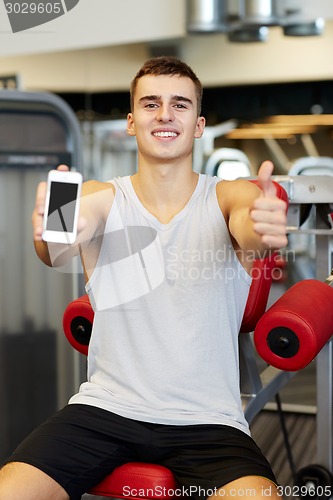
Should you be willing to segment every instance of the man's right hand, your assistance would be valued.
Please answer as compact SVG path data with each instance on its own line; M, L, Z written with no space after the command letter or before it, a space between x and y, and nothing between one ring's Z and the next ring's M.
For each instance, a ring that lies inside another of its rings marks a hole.
M32 215L33 236L34 242L42 241L43 227L43 222L45 206L46 196L46 191L47 183L44 181L39 183L37 189L36 193L35 206ZM63 171L67 171L69 170L68 166L64 165L58 165L57 170Z

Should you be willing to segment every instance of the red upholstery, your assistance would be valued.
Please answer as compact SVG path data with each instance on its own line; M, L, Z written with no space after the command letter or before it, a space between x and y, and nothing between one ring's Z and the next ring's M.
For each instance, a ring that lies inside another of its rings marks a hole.
M258 321L262 316L266 309L270 289L272 281L273 273L275 266L275 253L269 257L264 259L257 259L254 261L251 273L252 281L246 305L240 330L240 332L245 333L252 332L254 329Z
M87 355L88 353L88 349L94 316L94 312L91 306L89 299L87 295L83 295L69 304L66 309L63 316L63 329L66 336L71 345L82 354Z
M262 358L274 367L288 371L297 371L308 365L316 356L333 334L333 288L322 282L311 279L298 282L283 294L267 311L258 322L254 332L254 341L258 352Z
M139 497L142 500L148 500L157 498L163 500L167 500L179 495L177 490L178 486L174 476L170 470L165 467L159 465L147 463L131 462L118 467L101 482L95 487L91 489L89 493L95 495L118 498L126 498L130 500L135 500Z

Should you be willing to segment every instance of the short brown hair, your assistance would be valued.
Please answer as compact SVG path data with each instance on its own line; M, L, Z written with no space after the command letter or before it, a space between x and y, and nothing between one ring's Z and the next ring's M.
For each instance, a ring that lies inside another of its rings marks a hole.
M138 81L141 77L148 75L158 76L163 75L186 77L191 79L195 86L197 101L197 114L200 115L201 111L202 97L203 89L200 81L192 69L184 62L174 57L168 56L159 56L147 60L135 76L130 86L130 101L131 109L133 112L134 102L134 96Z

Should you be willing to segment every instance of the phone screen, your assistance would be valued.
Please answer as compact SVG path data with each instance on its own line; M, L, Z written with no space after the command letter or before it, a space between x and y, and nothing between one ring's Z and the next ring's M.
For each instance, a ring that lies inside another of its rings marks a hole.
M75 212L75 208L78 191L78 184L63 182L56 182L52 181L50 187L50 197L48 214L46 226L46 229L52 231L73 232L74 228Z

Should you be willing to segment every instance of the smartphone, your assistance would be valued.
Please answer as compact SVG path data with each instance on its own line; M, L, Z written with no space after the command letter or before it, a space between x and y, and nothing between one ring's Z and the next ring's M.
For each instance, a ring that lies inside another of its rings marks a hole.
M49 242L71 244L75 241L77 234L77 228L82 180L82 175L78 172L51 170L48 175L46 198L43 226L43 240Z

